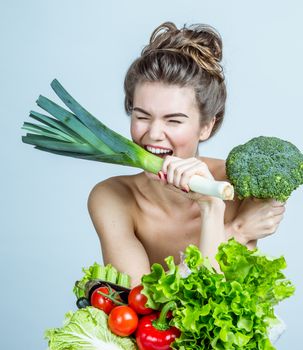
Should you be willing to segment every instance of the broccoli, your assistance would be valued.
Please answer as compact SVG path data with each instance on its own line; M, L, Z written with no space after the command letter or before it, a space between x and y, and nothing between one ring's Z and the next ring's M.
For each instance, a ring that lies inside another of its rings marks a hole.
M260 136L252 139L244 144L237 146L231 150L226 161L226 172L229 179L233 185L236 193L240 199L248 197L265 198L271 198L283 202L287 200L293 191L303 183L303 155L296 146L289 142L275 137Z

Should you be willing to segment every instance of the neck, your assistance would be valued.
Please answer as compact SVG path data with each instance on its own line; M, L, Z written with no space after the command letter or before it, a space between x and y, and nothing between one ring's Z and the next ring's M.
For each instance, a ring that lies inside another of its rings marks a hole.
M142 181L140 189L145 197L148 197L148 200L152 202L157 206L162 208L166 211L169 212L173 211L176 207L181 208L179 207L184 207L191 208L195 204L192 200L188 198L178 189L171 185L164 184L160 181L154 180L148 177L145 172L140 174Z

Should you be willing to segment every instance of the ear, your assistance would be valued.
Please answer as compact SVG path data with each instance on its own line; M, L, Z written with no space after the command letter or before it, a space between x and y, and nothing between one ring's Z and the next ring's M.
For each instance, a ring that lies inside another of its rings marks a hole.
M211 121L207 124L202 127L200 133L199 140L202 141L206 140L208 139L210 135L214 125L216 121L216 117L213 117Z

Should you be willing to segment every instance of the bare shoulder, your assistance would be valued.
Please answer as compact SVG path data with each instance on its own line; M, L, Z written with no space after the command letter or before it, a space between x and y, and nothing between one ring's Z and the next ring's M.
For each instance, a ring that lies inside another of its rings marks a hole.
M89 209L94 207L95 205L99 206L107 202L107 208L111 204L119 205L131 204L134 197L134 190L133 190L135 183L133 176L115 176L117 177L112 177L96 184L91 191L88 198L88 203Z
M127 225L129 228L134 226L134 217L136 204L134 194L134 181L132 176L119 176L115 177L112 177L95 185L91 191L88 197L87 205L90 216L98 232L102 230L105 223L115 222L116 224Z
M213 175L216 180L224 181L228 181L226 174L226 161L222 159L213 158L205 157L199 157L201 160L207 164L210 171Z
M115 176L117 177L112 177L98 183L93 187L90 193L89 198L90 199L96 197L112 195L121 193L122 194L127 193L128 191L127 181L125 181L124 176ZM123 197L122 195L121 198Z

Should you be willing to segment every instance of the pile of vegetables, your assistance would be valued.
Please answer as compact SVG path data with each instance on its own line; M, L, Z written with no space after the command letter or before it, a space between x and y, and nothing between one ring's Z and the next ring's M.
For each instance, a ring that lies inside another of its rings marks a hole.
M88 269L84 269L84 277L75 284L74 292L78 300L77 304L80 310L68 313L63 327L47 330L45 334L49 342L49 350L110 349L168 350L213 349L217 350L230 349L249 349L270 350L275 349L268 336L270 328L278 323L274 310L275 305L294 293L294 287L281 271L286 267L285 259L281 257L276 259L263 256L259 250L250 250L233 239L221 244L216 257L222 273L216 272L211 266L207 258L203 258L198 248L192 245L186 247L184 263L189 272L185 275L170 256L165 259L168 268L166 272L161 264L152 264L151 273L143 276L140 285L129 290L129 279L125 276L121 279L127 282L123 287L117 284L119 274L115 268L110 265L103 267L96 263ZM78 301L84 298L88 303L79 305ZM105 281L107 274L111 281ZM126 293L123 298L121 292Z
M132 289L128 288L130 280L128 275L119 272L110 264L104 267L95 263L87 269L83 269L84 275L81 280L76 282L73 290L77 300L78 311L67 313L65 319L63 327L46 330L45 335L48 340L48 350L100 349L104 350L133 349L170 349L170 344L180 335L180 331L174 327L168 326L169 319L167 313L173 305L168 305L160 312L146 306L147 298L141 292L144 286L140 285ZM153 337L152 346L148 345L151 337ZM121 280L124 286L117 284Z

